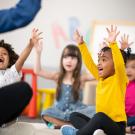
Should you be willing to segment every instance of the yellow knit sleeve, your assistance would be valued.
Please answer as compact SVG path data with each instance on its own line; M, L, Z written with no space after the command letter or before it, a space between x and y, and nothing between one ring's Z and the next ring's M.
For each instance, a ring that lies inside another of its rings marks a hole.
M117 43L113 43L109 45L111 46L110 47L112 50L112 55L114 63L115 73L122 88L123 89L128 81L125 68L125 64L121 53L119 48L118 47Z
M95 78L96 79L98 80L99 78L98 73L98 69L91 56L86 45L86 43L82 43L84 44L80 44L79 47L79 48L81 52L82 58L87 68L92 74Z

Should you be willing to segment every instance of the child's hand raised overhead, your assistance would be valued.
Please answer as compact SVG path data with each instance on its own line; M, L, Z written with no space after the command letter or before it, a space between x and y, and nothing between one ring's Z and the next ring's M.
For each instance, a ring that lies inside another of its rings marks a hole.
M123 34L125 35L121 36L121 40L119 41L121 46L121 50L123 50L130 47L134 42L130 42L129 44L129 35Z
M74 34L74 38L75 42L79 43L77 44L82 44L84 42L83 37L83 35L82 37L77 29Z
M41 36L42 32L39 32L39 30L35 28L32 30L32 35L30 41L30 42L33 46L37 44L38 44L39 40L41 40L43 38L39 36Z
M40 39L43 39L39 36L43 33L38 31L40 30L34 28L32 31L32 35L28 44L22 52L19 57L15 64L16 68L16 69L19 73L21 69L22 69L23 65L30 53L34 46L34 45L38 44L38 43Z
M110 29L108 28L106 28L106 29L108 33L108 38L105 38L105 41L109 43L110 45L110 43L114 43L115 42L118 35L119 35L120 31L117 32L117 26L114 27L112 24Z

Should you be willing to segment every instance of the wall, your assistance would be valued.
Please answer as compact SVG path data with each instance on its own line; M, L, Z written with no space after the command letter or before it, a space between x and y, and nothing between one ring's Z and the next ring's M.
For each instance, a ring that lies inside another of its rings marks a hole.
M49 70L53 70L58 69L59 65L59 60L61 53L62 49L69 43L72 43L72 39L73 31L78 27L84 37L85 40L90 47L91 36L92 34L92 27L93 21L98 20L116 20L124 21L135 22L135 7L134 9L135 1L133 0L42 0L42 8L38 14L35 19L31 24L24 28L0 35L0 39L5 39L5 41L11 43L15 49L20 55L20 51L21 52L28 42L30 37L32 28L36 27L40 29L40 30L44 32L43 35L44 47L42 55L42 64L45 68ZM7 8L14 5L14 4L18 2L18 0L0 0L0 8ZM24 66L27 67L32 67L34 62L34 52L32 51ZM51 83L47 83L43 84L44 80L41 80L40 84L44 87L49 87Z

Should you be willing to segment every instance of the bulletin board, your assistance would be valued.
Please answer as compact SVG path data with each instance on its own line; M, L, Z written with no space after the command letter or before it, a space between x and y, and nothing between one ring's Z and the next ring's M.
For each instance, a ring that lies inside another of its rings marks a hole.
M91 40L90 42L91 46L90 50L93 58L96 64L97 62L97 55L100 49L100 43L102 43L104 38L107 37L107 33L106 28L109 27L110 29L111 25L116 25L118 30L119 32L120 30L120 33L117 38L117 42L120 47L119 39L120 41L121 36L123 36L123 34L128 34L129 36L129 42L134 42L134 44L131 45L132 53L135 53L135 26L135 22L131 22L119 21L94 21L93 23L93 27Z

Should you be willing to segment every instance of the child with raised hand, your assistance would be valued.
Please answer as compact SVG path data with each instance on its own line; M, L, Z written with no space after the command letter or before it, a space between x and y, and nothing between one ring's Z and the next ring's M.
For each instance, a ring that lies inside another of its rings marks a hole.
M79 45L79 46L84 62L88 69L98 81L97 87L96 90L96 114L84 125L82 125L82 128L78 129L75 128L67 125L67 126L62 126L61 131L63 135L93 135L94 132L98 129L99 129L103 130L105 134L110 135L125 135L126 120L125 105L125 97L126 85L128 81L126 74L124 61L121 53L117 45L116 41L117 35L118 37L119 32L117 32L117 27L111 26L111 30L107 28L108 36L109 37L105 40L109 43L109 47L103 47L98 55L98 65L95 65L94 61L93 61L91 56L89 53L85 43L82 38L78 32L76 34L76 40ZM72 124L76 127L74 120L73 115L71 120ZM80 119L78 117L78 123L81 123ZM81 119L81 114L80 117Z
M124 35L121 39L121 49L123 50L127 49L127 54L126 67L126 71L129 81L128 85L127 86L125 100L125 106L127 118L127 126L126 131L127 133L131 133L135 134L135 54L133 54L132 55L130 46L134 43L133 42L129 43L129 36L124 34Z
M37 75L47 79L55 81L57 85L56 92L56 101L52 107L46 110L43 110L42 114L41 114L43 119L49 127L52 122L54 127L55 128L59 128L63 125L68 124L70 124L69 118L71 113L76 111L84 114L90 117L92 117L95 112L95 107L93 106L88 106L83 104L82 101L82 90L85 82L88 81L92 80L93 78L91 75L87 74L81 74L82 61L81 54L79 49L76 45L70 44L65 47L62 53L60 61L60 71L56 71L52 72L51 71L47 71L41 67L41 61L40 63L41 57L42 47L42 43L39 42L40 45L36 46L35 45L36 59L34 70Z
M34 45L35 44L41 39L40 36L41 33L38 32L38 29L33 29L31 38L28 44L19 57L14 51L11 45L7 43L4 42L4 40L1 40L0 43L0 87L1 87L17 82L21 80L21 76L20 72L25 61L29 55Z

